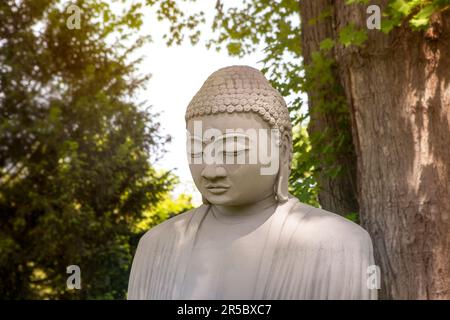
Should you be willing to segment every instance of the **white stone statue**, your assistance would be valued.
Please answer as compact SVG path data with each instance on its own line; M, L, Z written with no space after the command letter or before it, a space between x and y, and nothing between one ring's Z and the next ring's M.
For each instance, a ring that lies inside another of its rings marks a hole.
M215 71L206 81L187 107L188 155L191 172L196 185L203 197L204 205L174 217L151 229L141 238L133 263L129 282L128 299L376 299L377 291L369 286L369 266L374 265L372 244L368 233L358 225L338 215L302 203L287 193L292 151L291 126L287 107L283 99L258 70L245 66L232 66Z

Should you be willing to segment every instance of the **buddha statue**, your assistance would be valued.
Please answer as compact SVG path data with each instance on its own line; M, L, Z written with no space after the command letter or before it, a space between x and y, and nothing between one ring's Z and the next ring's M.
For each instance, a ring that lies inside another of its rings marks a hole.
M193 179L203 198L203 205L197 208L173 217L151 229L141 238L133 262L129 282L128 299L376 299L377 291L368 287L368 268L374 265L371 239L364 229L339 215L302 203L288 193L288 183L292 154L291 124L286 103L278 91L273 88L260 71L247 66L231 66L216 71L209 77L191 101L186 111L187 141L187 155Z

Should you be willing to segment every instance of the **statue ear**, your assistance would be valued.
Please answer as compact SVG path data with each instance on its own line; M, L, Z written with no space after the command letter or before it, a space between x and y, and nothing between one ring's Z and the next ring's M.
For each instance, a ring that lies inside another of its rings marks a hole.
M288 199L288 181L290 173L289 163L290 149L288 145L290 142L288 137L284 136L280 147L279 168L278 175L275 184L275 191L278 202L286 202Z

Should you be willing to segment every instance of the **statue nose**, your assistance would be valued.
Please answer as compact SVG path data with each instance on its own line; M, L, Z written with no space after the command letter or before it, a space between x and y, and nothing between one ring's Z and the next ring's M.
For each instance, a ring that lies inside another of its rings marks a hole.
M221 167L222 166L210 165L206 165L202 171L201 174L202 177L208 180L212 180L226 177L227 175L225 168Z

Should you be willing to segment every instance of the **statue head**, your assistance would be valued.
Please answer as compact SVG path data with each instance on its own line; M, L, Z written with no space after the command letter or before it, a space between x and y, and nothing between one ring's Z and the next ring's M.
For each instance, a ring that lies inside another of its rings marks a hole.
M273 194L280 203L288 199L288 180L292 155L291 123L287 106L279 92L273 88L261 72L248 66L231 66L218 70L210 75L188 106L185 117L187 128L187 149L190 168L195 184L202 194L204 203L233 206L251 204Z

